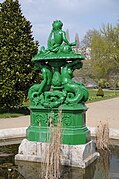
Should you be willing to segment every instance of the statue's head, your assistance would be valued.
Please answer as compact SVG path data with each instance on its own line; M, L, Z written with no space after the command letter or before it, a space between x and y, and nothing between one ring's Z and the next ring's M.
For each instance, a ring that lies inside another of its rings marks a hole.
M53 25L53 30L57 30L62 29L63 23L59 20L57 20L53 22L52 27Z

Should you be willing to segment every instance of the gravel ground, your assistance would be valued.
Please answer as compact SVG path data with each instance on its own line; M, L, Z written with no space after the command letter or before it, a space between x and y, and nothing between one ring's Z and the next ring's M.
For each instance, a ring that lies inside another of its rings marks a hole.
M97 126L101 120L101 122L108 122L110 128L119 129L119 97L111 99L108 100L104 100L99 102L88 103L87 106L89 108L87 112L87 126L93 127L97 127Z
M89 108L87 112L87 126L92 127L96 127L99 123L101 121L103 122L108 121L109 125L110 128L119 129L119 97L117 98L115 98L107 100L97 102L89 103L87 105L88 109ZM30 116L20 116L22 117L12 118L0 118L0 129L16 128L27 127L29 126L30 122Z

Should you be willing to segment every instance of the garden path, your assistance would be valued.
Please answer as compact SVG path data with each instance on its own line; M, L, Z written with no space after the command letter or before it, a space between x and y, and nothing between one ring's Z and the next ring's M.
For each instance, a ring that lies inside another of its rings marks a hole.
M88 109L89 108L87 112L87 126L92 127L97 127L97 126L101 120L103 122L108 121L109 125L110 128L119 129L119 97L111 99L96 102L90 103L87 104ZM30 116L20 116L22 117L12 118L0 118L0 129L16 128L27 127L29 126L30 122Z

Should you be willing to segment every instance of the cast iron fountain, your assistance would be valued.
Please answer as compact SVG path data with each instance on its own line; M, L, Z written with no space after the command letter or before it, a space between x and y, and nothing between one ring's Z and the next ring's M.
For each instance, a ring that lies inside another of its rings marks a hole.
M62 119L61 123L62 127L62 137L61 152L62 158L61 162L63 166L64 165L79 167L84 168L94 161L97 158L98 154L95 150L95 146L90 136L90 132L86 126L86 114L87 108L85 104L89 97L88 91L82 83L77 83L72 80L74 70L82 68L83 62L82 62L86 57L80 54L76 54L72 47L76 45L76 42L70 43L66 37L66 33L62 29L63 23L59 20L53 21L51 32L49 36L47 50L43 47L39 50L37 54L31 59L34 64L35 70L39 70L42 74L43 79L40 84L35 84L29 89L28 96L30 100L31 104L30 109L30 125L26 132L27 139L23 140L19 148L19 152L14 159L18 160L22 160L29 161L42 162L43 158L42 150L47 150L47 146L49 145L50 132L50 128L49 124L51 114L54 113L53 124L55 126L57 126L58 120L58 113L60 109L62 112Z

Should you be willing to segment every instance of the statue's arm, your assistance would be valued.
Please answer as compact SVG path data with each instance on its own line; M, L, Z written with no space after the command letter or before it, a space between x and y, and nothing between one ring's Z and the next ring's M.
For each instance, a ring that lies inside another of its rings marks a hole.
M76 42L74 42L70 43L66 37L66 33L63 31L62 30L63 36L63 41L69 45L71 46L75 46L76 44Z
M63 41L69 45L70 45L70 43L67 39L66 37L66 33L63 31L62 30L63 36Z
M53 31L52 29L48 38L49 41L52 37Z
M50 47L51 47L52 36L53 34L53 30L52 30L49 36L47 44L49 48Z

